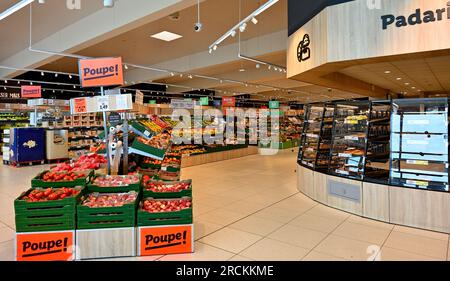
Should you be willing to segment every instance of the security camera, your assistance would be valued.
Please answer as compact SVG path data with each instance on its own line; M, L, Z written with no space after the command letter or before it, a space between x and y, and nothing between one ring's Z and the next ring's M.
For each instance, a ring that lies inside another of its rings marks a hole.
M200 32L202 30L203 24L200 22L196 22L198 23L195 23L194 27L194 31L196 32Z

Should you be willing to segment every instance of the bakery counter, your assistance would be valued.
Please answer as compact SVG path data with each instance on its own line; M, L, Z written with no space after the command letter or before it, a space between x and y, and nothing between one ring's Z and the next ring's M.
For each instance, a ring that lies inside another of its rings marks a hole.
M389 223L447 233L450 233L450 193L385 185L359 181L325 174L314 171L297 164L297 176L298 180L297 185L299 191L314 200L322 204L360 216Z

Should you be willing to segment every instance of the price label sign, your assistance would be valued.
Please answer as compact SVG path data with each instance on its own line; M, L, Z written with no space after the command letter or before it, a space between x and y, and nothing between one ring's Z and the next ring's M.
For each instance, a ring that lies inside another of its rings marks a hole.
M100 96L98 97L97 98L97 107L98 111L108 111L110 108L109 104L109 100L108 96Z
M74 114L79 114L86 113L87 111L87 100L84 98L77 98L73 100L74 108Z

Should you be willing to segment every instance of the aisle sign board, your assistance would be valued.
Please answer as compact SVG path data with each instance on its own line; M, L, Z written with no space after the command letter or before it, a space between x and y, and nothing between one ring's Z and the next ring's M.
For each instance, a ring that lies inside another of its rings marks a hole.
M143 256L160 255L171 254L192 253L194 250L193 224L188 225L161 226L145 227L140 227L138 231L138 255Z
M119 95L121 94L121 90L122 89L118 88L117 89L105 90L105 95Z
M122 60L121 56L116 58L109 58L87 59L79 59L79 74L82 86L83 87L97 87L104 86L123 85L123 75Z
M225 107L235 107L236 103L236 98L234 97L222 97L222 106Z
M41 86L21 86L21 94L22 98L41 98Z
M209 97L201 97L200 100L200 105L205 106L209 105Z
M269 108L272 109L278 109L280 106L280 102L278 101L269 101Z
M74 260L75 254L75 231L59 231L57 232L42 232L20 233L16 233L16 261L69 261Z

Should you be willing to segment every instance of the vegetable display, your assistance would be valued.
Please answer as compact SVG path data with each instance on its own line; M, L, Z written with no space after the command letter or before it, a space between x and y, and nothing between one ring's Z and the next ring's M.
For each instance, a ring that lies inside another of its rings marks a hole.
M143 210L150 213L173 212L180 211L182 210L191 208L192 204L192 202L190 198L182 198L184 199L164 200L152 199L148 199L144 200L142 207Z
M140 180L139 175L130 175L126 176L99 176L94 179L93 184L98 186L101 187L114 187L127 186L127 185L139 183Z
M29 194L22 197L19 199L29 202L40 202L60 200L71 196L75 196L79 194L80 190L72 188L68 188L62 187L64 188L60 188L54 189L55 188L40 189L36 189L32 190Z
M118 207L135 202L137 198L137 192L131 191L127 193L107 193L109 194L101 193L92 193L87 196L82 202L82 206L86 206L91 208L114 207Z

